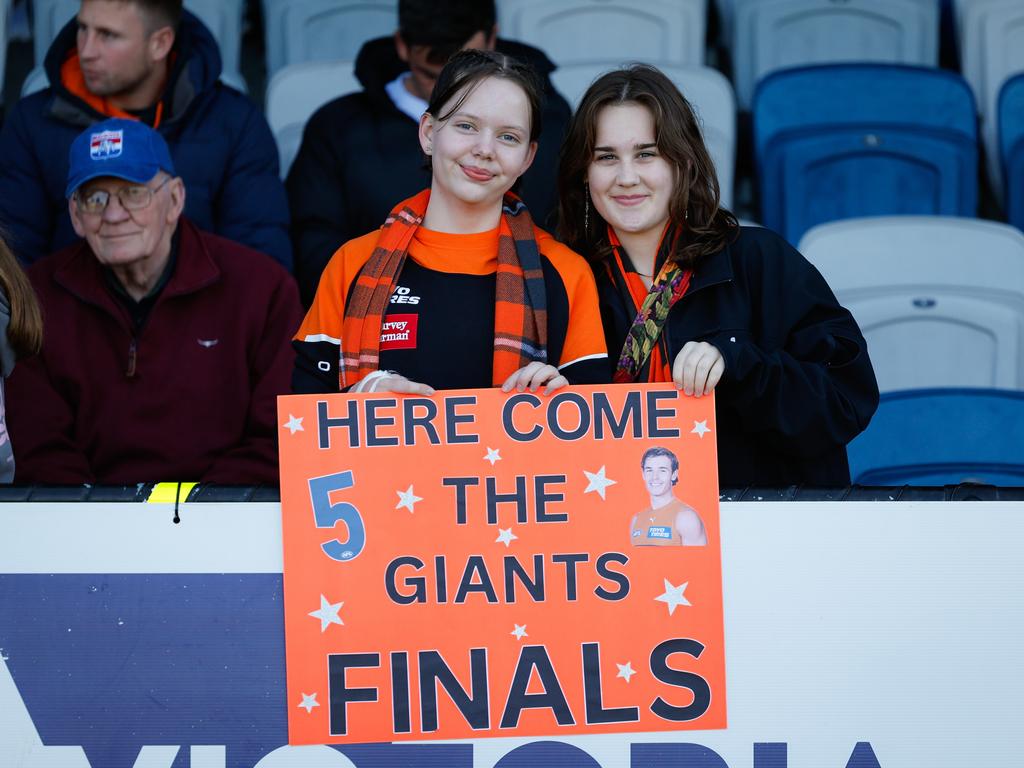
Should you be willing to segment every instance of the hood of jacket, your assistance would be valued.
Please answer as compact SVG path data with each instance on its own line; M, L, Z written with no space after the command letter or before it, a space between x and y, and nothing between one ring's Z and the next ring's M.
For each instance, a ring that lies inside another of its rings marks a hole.
M162 96L163 106L162 125L168 125L181 120L199 95L215 87L221 74L222 66L218 45L210 32L195 15L184 9L174 46L170 55L172 60L168 81ZM53 97L47 109L51 115L65 122L86 127L108 116L67 88L62 79L62 70L66 61L77 49L77 20L73 18L64 26L51 45L44 60L44 67L50 83Z
M398 57L393 35L370 40L363 45L357 56L355 64L355 73L370 99L379 106L385 105L393 105L385 90L385 86L408 69L408 65ZM523 43L497 38L496 50L530 64L540 77L545 93L550 93L553 87L550 82L550 73L556 69L556 65L539 49Z

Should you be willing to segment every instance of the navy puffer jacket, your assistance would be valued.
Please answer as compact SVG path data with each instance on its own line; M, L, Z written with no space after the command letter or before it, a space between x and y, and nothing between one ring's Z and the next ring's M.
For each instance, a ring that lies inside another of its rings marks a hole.
M264 116L246 96L220 82L221 61L216 42L202 23L186 10L175 43L172 68L163 97L163 114L157 128L169 145L177 173L184 179L186 190L185 215L200 228L263 251L290 270L292 262L287 201L279 176L277 148ZM64 195L68 166L68 150L73 140L85 127L107 118L61 84L61 67L76 45L76 20L66 24L49 50L45 64L51 87L17 101L4 124L0 137L0 223L8 232L13 250L25 264L77 241L70 220Z

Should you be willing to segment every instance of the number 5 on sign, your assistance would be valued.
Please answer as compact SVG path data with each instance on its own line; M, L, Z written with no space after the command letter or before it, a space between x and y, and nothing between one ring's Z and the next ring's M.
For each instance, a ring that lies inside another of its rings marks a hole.
M345 542L335 539L322 542L321 548L328 557L338 561L348 561L358 556L365 546L365 527L358 509L348 502L331 503L330 496L331 492L354 488L355 482L351 470L309 479L310 496L317 528L335 528L339 521L344 523L348 531L348 537Z

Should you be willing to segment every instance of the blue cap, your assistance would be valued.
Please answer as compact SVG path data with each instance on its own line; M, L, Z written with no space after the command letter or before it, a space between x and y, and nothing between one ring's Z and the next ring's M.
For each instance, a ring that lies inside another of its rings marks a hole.
M148 182L161 170L174 176L175 172L167 144L159 133L143 123L135 120L113 118L98 123L88 128L75 139L70 148L68 180L65 195L68 199L83 183L98 177L115 177L142 184Z

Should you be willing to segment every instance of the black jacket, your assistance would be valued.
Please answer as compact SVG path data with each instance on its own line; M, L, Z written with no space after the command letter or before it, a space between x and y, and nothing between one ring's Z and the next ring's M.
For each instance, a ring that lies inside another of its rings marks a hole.
M850 485L850 477L845 445L866 427L877 406L879 395L865 340L852 316L838 302L820 273L781 237L766 229L742 227L738 238L722 251L698 263L689 290L671 310L665 331L671 361L688 340L707 341L722 351L726 369L715 393L720 488L781 487L796 484L830 487ZM603 267L596 270L610 360L616 361L632 317Z
M286 180L292 220L295 271L304 305L311 304L321 273L334 252L345 242L380 227L394 205L431 185L418 139L418 123L395 107L384 87L408 68L397 56L393 37L372 39L361 48L356 61L356 74L365 90L338 98L321 107L307 122L301 146ZM532 64L545 86L546 102L542 115L542 133L533 166L524 176L519 191L538 226L548 227L557 203L556 176L561 141L571 113L567 103L554 89L548 76L555 66L540 50L518 43L498 39L497 50Z

